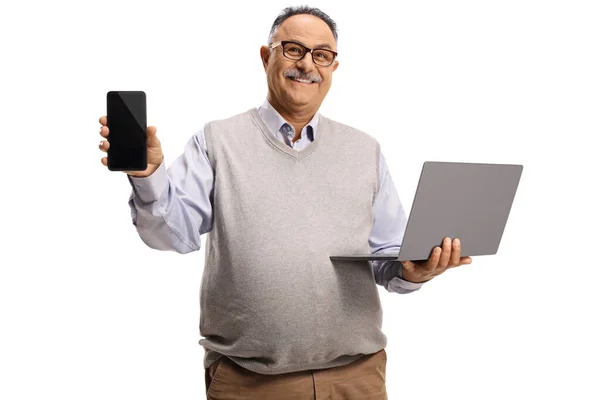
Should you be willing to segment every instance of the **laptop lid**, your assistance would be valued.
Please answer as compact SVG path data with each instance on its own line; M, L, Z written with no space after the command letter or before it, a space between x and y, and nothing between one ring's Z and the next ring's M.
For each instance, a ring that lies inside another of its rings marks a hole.
M361 261L366 260L428 260L433 247L441 245L443 237L461 238L461 256L493 255L497 253L513 202L523 169L523 165L444 162L429 161L424 163L399 254L353 254L330 256L331 260Z

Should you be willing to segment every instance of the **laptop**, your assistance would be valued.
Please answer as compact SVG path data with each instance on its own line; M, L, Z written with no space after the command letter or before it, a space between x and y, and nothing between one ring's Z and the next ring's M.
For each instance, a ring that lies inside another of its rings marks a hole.
M523 169L523 165L444 162L424 162L399 253L351 254L329 256L331 261L393 260L397 261L414 260L425 260L429 258L434 247L440 246L445 236L452 238L458 237L461 241L461 256L496 255L507 222Z

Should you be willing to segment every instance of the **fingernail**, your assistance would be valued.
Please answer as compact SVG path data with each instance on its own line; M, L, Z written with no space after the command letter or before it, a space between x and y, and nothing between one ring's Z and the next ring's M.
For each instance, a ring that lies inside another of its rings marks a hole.
M437 255L439 255L441 251L441 250L438 246L436 249L435 247L434 253Z
M454 244L458 246L460 243L459 239L457 238L454 239Z
M102 139L99 144L100 148L103 144L104 142Z

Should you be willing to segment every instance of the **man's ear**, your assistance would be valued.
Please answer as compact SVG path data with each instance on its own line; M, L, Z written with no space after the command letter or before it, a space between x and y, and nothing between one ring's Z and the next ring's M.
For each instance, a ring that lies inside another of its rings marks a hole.
M336 70L337 69L339 65L339 61L337 60L335 60L333 66L332 72Z
M263 64L263 66L265 70L266 71L270 54L270 48L267 46L262 46L260 49L261 60Z

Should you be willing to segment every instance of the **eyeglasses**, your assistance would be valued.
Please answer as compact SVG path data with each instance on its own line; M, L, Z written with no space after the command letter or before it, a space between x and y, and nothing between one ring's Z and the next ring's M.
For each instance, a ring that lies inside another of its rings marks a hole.
M322 67L328 67L333 63L338 53L327 49L311 49L299 43L291 41L281 41L271 44L269 47L273 49L281 45L283 54L288 59L296 61L303 59L307 52L311 53L313 63Z

